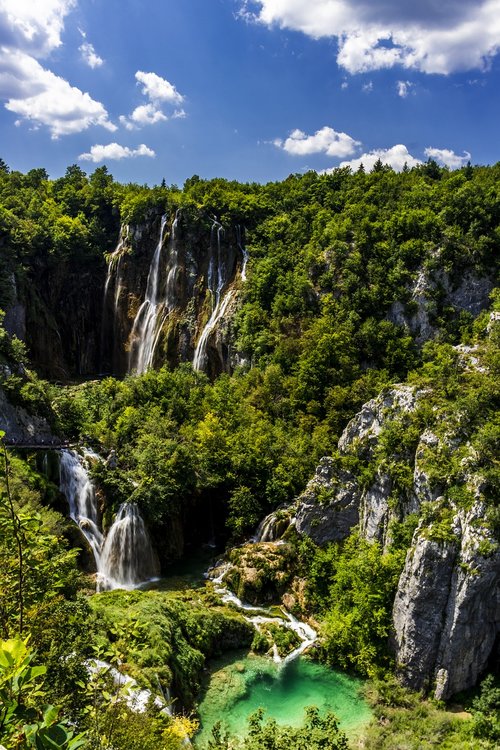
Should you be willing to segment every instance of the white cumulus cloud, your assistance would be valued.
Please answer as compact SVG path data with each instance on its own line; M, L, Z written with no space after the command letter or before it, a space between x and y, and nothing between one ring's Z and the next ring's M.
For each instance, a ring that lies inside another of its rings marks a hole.
M339 45L337 62L352 74L397 66L430 73L447 74L455 71L487 68L500 48L500 0L476 0L469 2L462 0L418 0L304 0L242 0L242 16L268 25L300 31L313 38L336 37Z
M140 144L136 149L131 149L127 146L123 146L115 142L106 145L96 144L92 146L89 152L84 153L79 156L79 160L90 161L97 163L106 160L119 160L127 158L133 158L141 156L151 157L152 159L156 155L154 151L144 144Z
M152 72L148 73L138 70L135 75L138 85L142 85L142 94L149 98L149 103L140 105L128 116L121 115L119 119L126 129L134 130L147 125L152 125L169 119L159 106L164 102L177 107L183 103L185 98L169 81ZM187 117L185 111L181 108L174 110L171 119Z
M82 58L87 65L92 68L100 67L105 62L96 52L94 46L90 43L84 42L79 48Z
M63 30L65 17L76 4L76 0L1 0L0 7L0 44L21 49L37 57L46 56L54 49L61 45L61 34Z
M441 149L429 147L424 150L426 156L435 160L451 169L457 169L463 167L470 160L471 156L470 152L464 151L464 156L460 156L450 149Z
M93 125L99 125L113 132L117 127L111 122L103 104L42 65L39 60L61 45L61 37L66 16L76 4L76 0L0 0L0 98L4 100L6 109L19 116L17 124L28 120L33 128L47 127L53 138L82 131Z
M302 131L298 129L293 130L285 140L277 139L273 142L274 145L284 150L289 154L302 156L312 154L323 153L332 157L345 157L354 153L357 147L362 144L345 133L336 131L330 127L325 126L312 135L308 135Z
M6 109L37 126L47 126L53 138L82 131L93 125L100 125L111 131L116 130L116 126L110 122L107 112L103 105L49 70L45 69L35 58L22 52L9 50L5 48L0 52L0 91L7 100L5 104Z
M366 171L370 171L379 159L383 164L391 166L397 172L401 171L406 163L410 168L421 163L421 161L412 156L408 151L405 145L399 144L387 149L376 149L364 154L357 158L347 161L341 162L340 167L349 167L355 172L362 163Z
M184 100L184 96L179 93L174 85L165 79L152 72L147 73L142 71L137 71L135 75L138 84L142 84L142 93L148 97L153 101L166 101L175 105L180 105Z
M120 122L129 130L134 130L146 125L151 125L161 121L165 121L169 118L153 103L149 103L144 105L138 105L129 117L120 116Z

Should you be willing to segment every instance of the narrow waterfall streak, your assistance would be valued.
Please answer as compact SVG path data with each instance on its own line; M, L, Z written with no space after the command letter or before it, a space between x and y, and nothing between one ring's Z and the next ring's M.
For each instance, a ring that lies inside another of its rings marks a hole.
M251 539L254 543L267 542L275 541L276 514L274 512L267 515L260 523L255 534Z
M98 590L106 590L118 588L132 589L148 581L155 580L158 572L158 568L155 555L148 532L138 508L134 503L123 503L119 509L114 522L106 538L100 559L99 571Z
M178 224L181 209L177 209L174 220L172 224L169 242L167 264L167 272L165 294L165 308L168 315L177 305L177 287L178 267L179 263L178 256L178 248L176 239Z
M241 225L236 225L236 229L237 245L242 255L243 260L241 270L241 280L245 282L247 279L246 273L246 269L249 257L248 252L243 242L241 229Z
M160 234L150 267L148 275L145 298L137 313L131 332L131 347L129 357L129 373L143 374L152 364L158 309L160 302L160 264L163 242L164 230L168 217L164 215L161 220Z
M121 230L118 244L109 259L103 295L103 299L101 327L101 364L106 362L106 356L105 352L108 333L114 332L117 311L121 288L120 283L120 272L123 256L122 252L127 238L129 234L129 226L127 225ZM109 300L112 290L113 296L112 315L110 309Z
M227 281L226 276L227 271L222 253L221 242L221 237L224 231L222 225L214 220L211 237L213 238L215 231L217 236L217 247L216 262L217 282L215 287L214 282L214 258L212 254L209 262L207 283L207 287L211 293L213 304L212 312L201 334L196 346L193 359L193 369L200 371L206 367L208 342L212 333L216 328L219 322L224 316L229 304L235 293L233 290L229 290L224 296L222 292ZM211 244L213 246L212 239Z
M94 487L86 469L81 460L75 452L68 450L62 450L60 465L60 489L67 499L69 506L70 516L79 527L87 540L93 553L97 569L99 569L101 551L103 542L103 536L99 524L99 516Z
M249 540L254 543L269 542L274 542L279 543L283 536L290 527L295 525L296 520L294 515L290 511L288 507L288 515L286 512L287 509L274 511L266 516L260 523L255 533Z

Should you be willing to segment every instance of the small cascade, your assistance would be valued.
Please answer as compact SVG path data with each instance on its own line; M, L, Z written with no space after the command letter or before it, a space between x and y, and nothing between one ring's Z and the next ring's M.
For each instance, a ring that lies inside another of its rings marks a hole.
M93 552L97 574L97 590L107 590L117 588L132 589L153 579L158 571L157 560L146 528L137 506L131 503L125 503L121 505L114 522L105 538L101 530L100 521L95 490L85 465L87 459L100 460L99 456L91 451L86 450L83 460L74 451L62 450L60 465L60 490L67 498L70 516L80 528Z
M225 576L232 566L231 563L226 563L216 569L220 574L213 578L210 570L205 574L207 578L211 579L216 593L218 593L224 603L233 605L245 613L245 619L253 624L257 631L261 633L261 626L267 624L275 624L295 632L301 642L299 646L283 658L279 654L275 643L273 647L273 661L285 664L294 660L315 643L318 636L316 631L308 624L298 620L283 607L279 607L281 615L274 614L270 609L245 603L227 588L223 583Z
M103 590L118 588L132 589L145 582L154 579L158 571L158 567L148 533L138 508L134 503L123 503L119 509L114 522L105 540L100 559L98 589Z
M60 489L67 499L69 506L69 515L79 527L92 549L97 569L99 569L100 556L103 540L103 536L100 528L98 511L94 487L85 467L75 452L68 450L62 450L60 465Z
M288 514L283 510L277 510L267 515L260 523L254 535L251 539L252 543L271 542L276 542L281 539L285 533L295 522L295 518L290 515L290 510Z
M255 534L252 538L252 541L256 543L265 542L270 542L275 541L276 537L275 535L276 529L276 513L272 513L267 515L260 523Z
M167 218L164 214L161 219L160 234L149 270L145 298L136 315L131 332L131 346L129 356L129 373L141 374L147 371L152 363L157 334L158 309L160 305L160 264L164 233Z
M248 252L245 246L243 241L241 227L240 225L236 225L236 232L237 244L238 248L242 254L243 260L241 270L241 280L245 282L247 280L246 273L246 269L249 257Z
M209 262L207 286L211 294L213 307L211 315L202 332L197 343L193 359L193 369L200 371L205 369L207 361L207 348L209 339L219 322L224 316L228 306L235 294L235 290L230 290L223 294L224 287L227 283L227 271L221 249L221 240L224 230L220 223L215 220L212 226L212 237L216 234L216 250L215 259L213 252ZM213 239L211 239L211 247L213 251Z

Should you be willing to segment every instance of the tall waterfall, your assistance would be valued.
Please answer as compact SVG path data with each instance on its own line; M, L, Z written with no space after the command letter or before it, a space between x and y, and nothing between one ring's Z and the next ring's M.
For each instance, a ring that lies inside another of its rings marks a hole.
M75 452L64 449L61 453L60 472L60 489L68 501L70 516L80 528L88 542L93 553L98 570L103 538L100 526L94 487L85 467Z
M120 507L115 520L105 539L101 530L95 490L83 461L74 451L62 450L60 468L60 490L66 496L69 506L70 516L77 524L88 541L93 553L96 565L98 590L105 590L117 588L134 588L157 575L158 567L155 554L143 520L136 504L124 503ZM87 456L99 457L87 451Z
M213 239L211 243L212 254L209 263L207 285L211 294L213 307L212 312L198 340L193 359L193 369L202 370L206 367L208 342L210 336L224 315L231 300L235 294L235 290L230 290L223 294L223 289L227 282L227 271L221 251L221 237L224 231L222 225L214 220L212 228L212 238L216 233L216 253L214 254Z
M137 313L131 332L131 345L129 357L129 373L143 374L151 365L153 357L157 331L158 309L160 302L160 264L163 242L164 230L167 220L166 214L161 218L160 235L149 270L145 298Z
M115 520L107 536L102 550L99 569L100 577L99 589L108 589L121 588L132 589L142 582L150 580L156 576L158 571L156 560L146 528L137 506L132 503L124 503L120 507Z

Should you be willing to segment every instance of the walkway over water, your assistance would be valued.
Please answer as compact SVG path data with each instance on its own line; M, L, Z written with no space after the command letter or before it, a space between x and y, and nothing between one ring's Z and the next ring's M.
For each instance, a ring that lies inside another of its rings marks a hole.
M76 447L76 444L66 441L54 440L50 441L26 442L11 440L3 440L3 445L8 448L30 450L54 450L66 448Z

